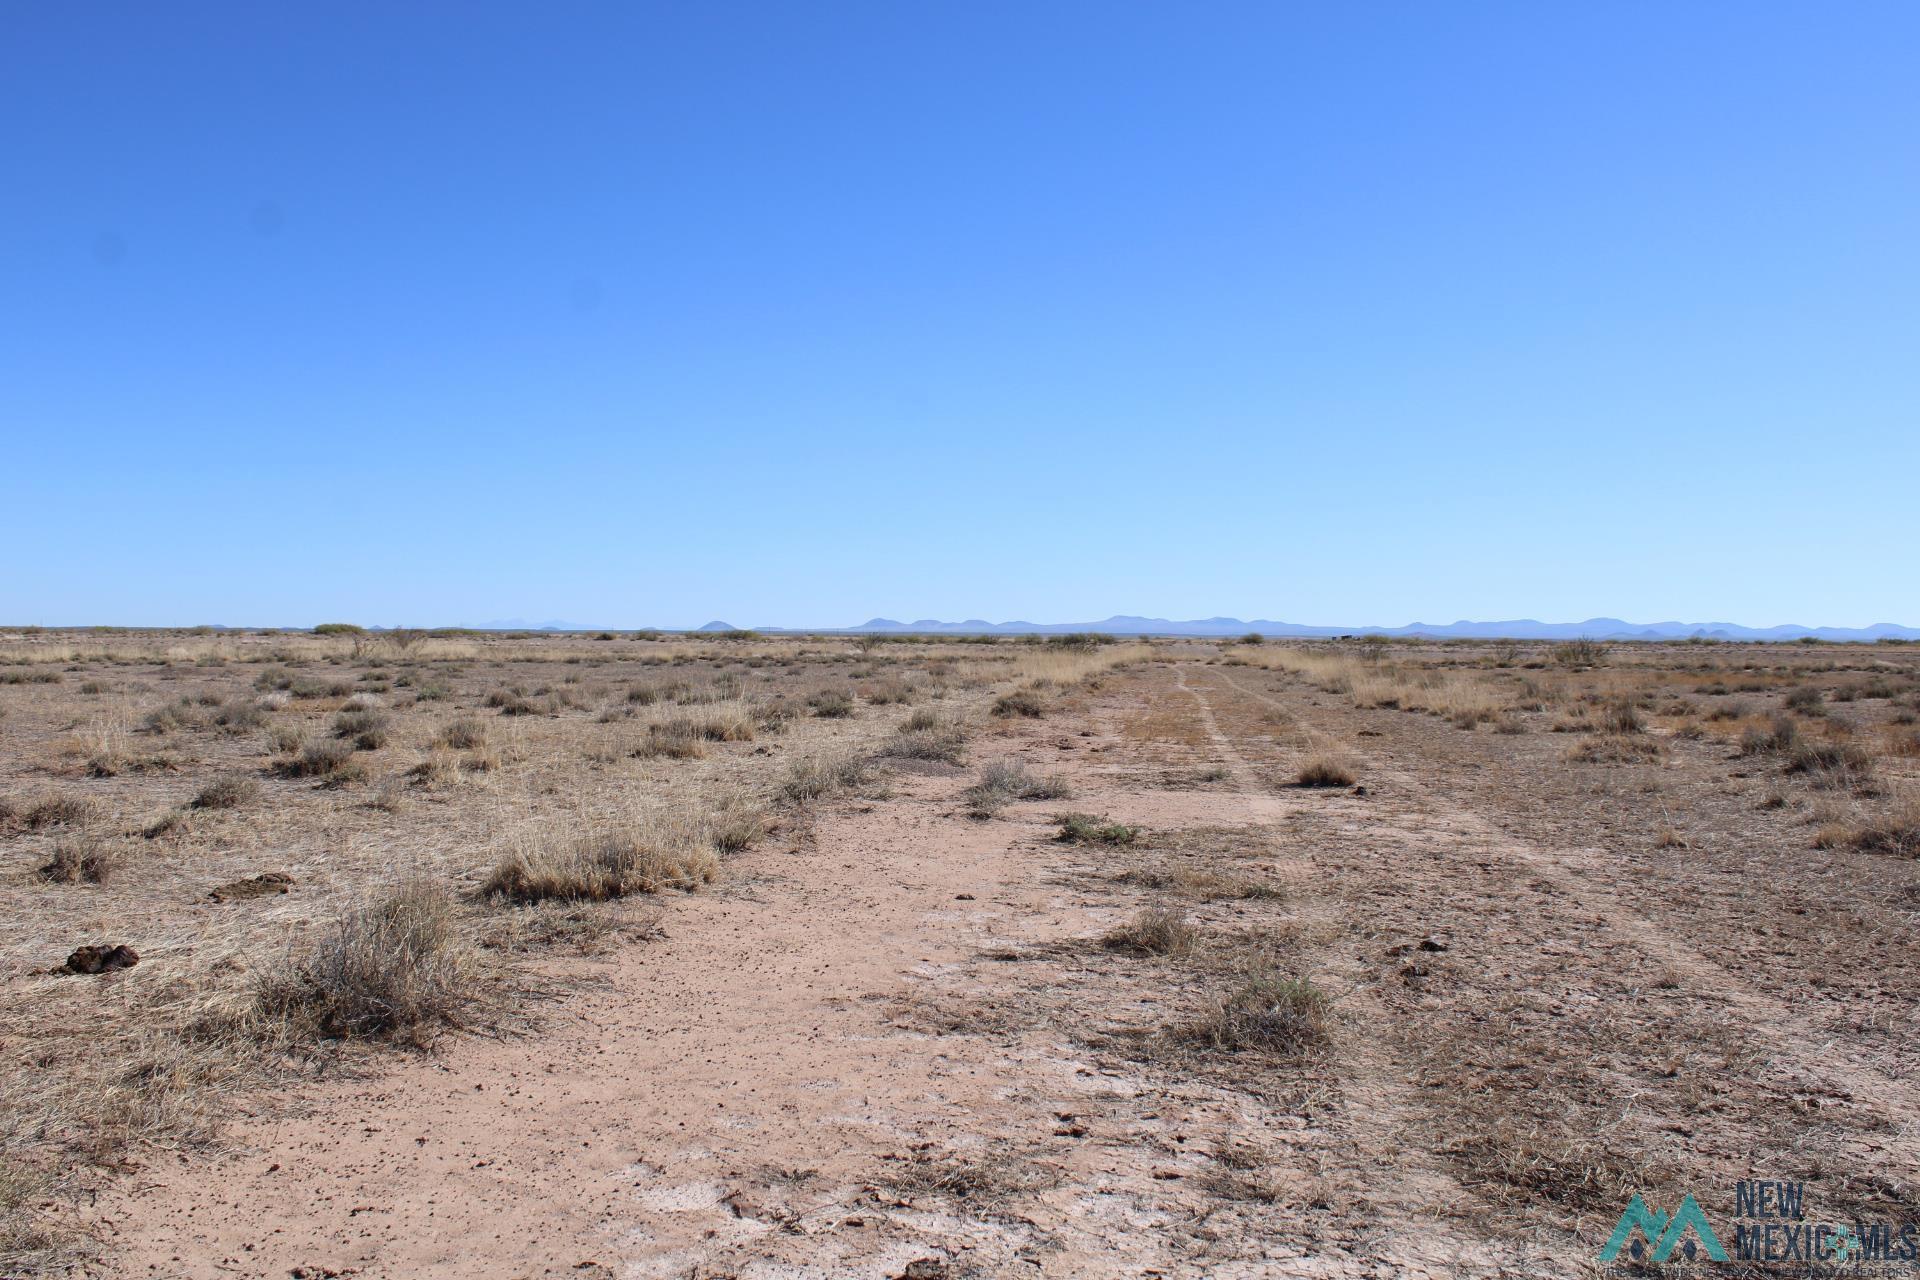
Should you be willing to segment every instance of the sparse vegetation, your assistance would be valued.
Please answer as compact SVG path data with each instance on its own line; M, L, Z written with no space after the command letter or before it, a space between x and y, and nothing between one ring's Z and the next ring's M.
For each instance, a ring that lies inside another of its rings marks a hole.
M1174 1029L1174 1040L1194 1047L1223 1052L1255 1051L1294 1058L1319 1051L1327 1045L1331 1000L1305 977L1288 974L1269 963L1261 963L1212 998L1205 1012L1198 1019Z
M1179 957L1191 953L1196 943L1197 931L1181 909L1157 904L1144 907L1129 923L1111 931L1103 937L1102 942L1107 949L1146 955Z
M1057 819L1059 826L1057 840L1069 843L1121 846L1132 845L1141 835L1139 828L1118 823L1105 818L1082 813L1068 813Z
M990 762L983 767L978 781L963 794L971 813L978 817L989 817L1014 800L1068 799L1072 791L1065 779L1057 775L1041 776L1033 774L1024 764L1012 759L998 759Z
M254 778L238 775L228 775L210 782L198 792L190 803L191 808L206 810L222 810L238 808L255 800L260 792L260 784Z

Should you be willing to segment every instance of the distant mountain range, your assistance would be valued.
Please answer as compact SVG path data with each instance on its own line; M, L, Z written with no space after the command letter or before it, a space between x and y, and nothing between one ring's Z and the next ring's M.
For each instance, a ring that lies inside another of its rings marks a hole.
M1461 620L1446 624L1411 623L1400 627L1364 626L1314 626L1272 620L1219 617L1185 621L1118 615L1101 621L1065 624L1039 624L1022 621L991 623L976 619L953 623L925 619L907 623L877 617L846 631L863 633L1051 634L1089 632L1116 635L1229 636L1253 633L1274 637L1322 637L1362 634L1448 638L1495 638L1525 640L1607 639L1612 640L1663 640L1696 637L1733 641L1789 641L1807 637L1831 641L1873 642L1883 638L1920 640L1920 629L1881 622L1865 628L1782 626L1755 628L1726 622L1688 623L1673 621L1638 624L1605 617L1570 623L1547 623L1529 619L1483 622Z
M1072 623L992 622L977 618L956 622L928 619L905 622L876 617L855 626L840 628L787 628L761 625L750 629L767 633L858 634L1045 635L1084 632L1121 636L1169 636L1224 637L1256 633L1270 637L1325 637L1372 634L1400 637L1471 638L1555 641L1582 638L1625 641L1699 638L1738 642L1781 642L1807 638L1838 642L1873 642L1884 638L1920 641L1920 629L1884 622L1861 628L1786 625L1758 628L1723 622L1689 623L1674 621L1635 623L1603 616L1579 622L1550 623L1529 619L1481 622L1465 620L1444 624L1411 623L1404 626L1320 626L1261 619L1245 620L1229 617L1183 620L1116 615L1101 621ZM599 628L552 621L536 625L517 620L482 623L480 630L590 631ZM711 621L693 630L704 633L741 630L725 621Z

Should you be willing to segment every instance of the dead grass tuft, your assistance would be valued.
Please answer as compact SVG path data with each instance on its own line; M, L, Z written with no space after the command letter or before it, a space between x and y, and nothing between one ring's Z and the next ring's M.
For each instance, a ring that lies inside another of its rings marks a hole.
M190 807L205 810L223 810L236 808L251 802L259 796L261 788L258 780L241 775L227 775L216 780L203 787L190 802Z
M978 817L989 817L1011 802L1017 800L1063 799L1071 796L1071 786L1059 775L1036 776L1021 762L1009 759L999 759L987 763L982 769L979 781L963 793L971 813Z
M780 797L789 803L806 804L828 798L860 786L871 780L874 771L868 759L852 754L825 754L793 761L780 787Z
M1108 949L1136 954L1177 957L1192 954L1199 933L1180 908L1157 904L1142 908L1132 921L1109 932L1102 939L1102 945Z
M530 903L553 899L604 901L638 893L655 893L673 889L691 891L711 881L719 870L718 851L711 825L684 813L660 813L592 825L584 832L565 839L545 827L518 831L482 886L482 893L511 902Z
M344 913L307 955L289 956L281 967L261 976L255 989L259 1015L286 1028L292 1039L384 1038L421 1047L429 1043L440 1030L460 1025L464 1012L480 998L483 979L478 953L465 932L456 903L445 887L425 880L411 880Z
M57 842L51 862L40 868L40 876L48 882L66 884L84 883L99 884L108 880L114 866L114 861L110 848L98 838L89 836L75 836Z
M1286 974L1271 962L1257 963L1232 986L1215 996L1201 1018L1173 1029L1173 1039L1188 1046L1223 1052L1253 1051L1298 1058L1318 1051L1328 1044L1331 999L1306 977Z
M1333 787L1344 787L1353 785L1355 778L1350 765L1344 758L1326 753L1312 755L1297 771L1295 785L1306 788Z

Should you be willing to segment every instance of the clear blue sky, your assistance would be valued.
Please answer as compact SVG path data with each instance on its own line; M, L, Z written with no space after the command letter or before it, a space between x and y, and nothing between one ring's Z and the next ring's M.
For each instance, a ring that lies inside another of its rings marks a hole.
M63 4L17 0L0 8L0 622L440 624L518 618L600 624L850 624L871 615L1076 621L1119 612L1371 624L1519 617L1918 623L1914 493L1920 452L1920 4L1340 3Z

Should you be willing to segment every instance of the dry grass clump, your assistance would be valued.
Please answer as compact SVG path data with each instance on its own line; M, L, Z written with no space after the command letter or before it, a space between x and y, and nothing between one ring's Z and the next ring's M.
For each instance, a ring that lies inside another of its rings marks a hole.
M789 803L806 804L836 795L867 783L873 776L872 764L866 759L855 754L825 754L793 761L779 789L780 797Z
M261 788L257 780L243 775L227 775L208 784L200 790L190 802L190 808L213 810L233 809L250 802L259 796Z
M752 741L755 735L755 720L751 711L743 702L715 706L703 712L677 715L651 725L648 733L671 739L698 740L713 742Z
M1100 941L1107 949L1143 955L1170 956L1176 957L1191 954L1196 944L1199 933L1180 908L1157 904L1144 907L1130 922L1107 933Z
M68 827L77 826L96 820L100 815L100 807L91 797L69 794L53 794L19 805L9 799L0 799L0 826L17 825L29 831L38 831L51 827Z
M1350 765L1344 758L1328 753L1318 753L1308 758L1296 773L1295 784L1303 788L1344 787L1353 785L1355 778Z
M390 718L382 711L371 707L340 711L333 719L333 731L336 738L351 741L355 749L371 751L385 747L390 733Z
M1035 775L1020 761L1000 759L988 763L982 768L980 780L962 794L974 816L991 816L1013 800L1063 799L1072 796L1071 787L1061 775Z
M686 814L656 814L643 818L596 824L568 840L538 827L519 832L483 884L482 893L511 902L530 903L553 899L605 901L637 893L654 893L672 889L691 891L712 880L720 867L712 828Z
M855 713L855 704L853 699L847 692L835 690L819 692L809 696L806 702L816 717L831 719L851 718Z
M336 739L308 742L297 754L278 763L275 768L281 775L292 778L311 777L337 777L342 775L352 761L355 750L354 744Z
M114 865L114 859L108 846L97 837L79 836L63 839L57 843L51 861L40 868L39 875L50 883L72 884L81 883L100 884L108 880Z
M1773 718L1767 728L1748 728L1740 739L1739 753L1744 756L1790 753L1798 748L1801 742L1799 726L1792 718L1781 715Z
M478 952L466 934L454 898L442 885L415 879L345 912L306 956L289 956L281 967L259 978L254 998L260 1015L287 1028L297 1038L385 1038L424 1047L440 1029L459 1025L463 1012L479 998L484 979Z
M877 683L864 690L864 695L868 702L874 705L903 705L912 703L917 693L917 687L903 680L889 679Z
M1216 995L1200 1018L1172 1030L1173 1040L1193 1047L1222 1052L1256 1051L1287 1057L1300 1057L1319 1051L1328 1044L1331 999L1307 978L1286 974L1268 959L1258 962L1227 989Z
M1852 743L1803 741L1789 753L1784 769L1785 773L1804 775L1816 786L1824 789L1857 791L1870 789L1873 782L1872 759L1866 751Z
M1115 822L1106 818L1080 813L1070 813L1058 817L1059 829L1056 839L1066 843L1091 843L1118 846L1132 845L1139 837L1142 829Z
M1824 692L1816 685L1801 685L1789 690L1784 699L1784 704L1787 709L1809 716L1816 716L1824 713Z
M1644 1173L1618 1146L1603 1135L1584 1134L1554 1119L1483 1115L1442 1150L1465 1170L1469 1184L1491 1194L1495 1200L1516 1203L1541 1201L1610 1214L1639 1187L1645 1186Z
M1045 715L1047 708L1045 701L1035 689L1028 688L1012 691L997 698L991 708L991 714L998 717L1013 717L1040 718Z
M1179 865L1158 865L1132 868L1114 877L1118 882L1158 890L1165 890L1202 901L1229 900L1277 900L1285 897L1284 890L1269 881Z
M907 1197L937 1195L983 1207L1001 1203L1014 1198L1050 1189L1060 1181L1060 1172L1029 1154L1000 1149L980 1157L919 1151L907 1157L898 1171L885 1180L895 1193Z
M966 732L963 722L957 717L944 717L932 712L924 710L914 714L882 747L879 754L885 757L959 763L965 756Z
M1584 738L1565 754L1567 761L1578 763L1639 763L1658 758L1662 749L1656 739L1640 734L1609 733L1593 735Z
M1846 846L1862 852L1908 858L1920 858L1920 796L1908 796L1882 814L1824 828L1816 840L1816 846L1823 848Z
M438 745L455 750L471 750L487 746L488 734L483 722L471 716L462 716L451 721L441 727L434 741Z

